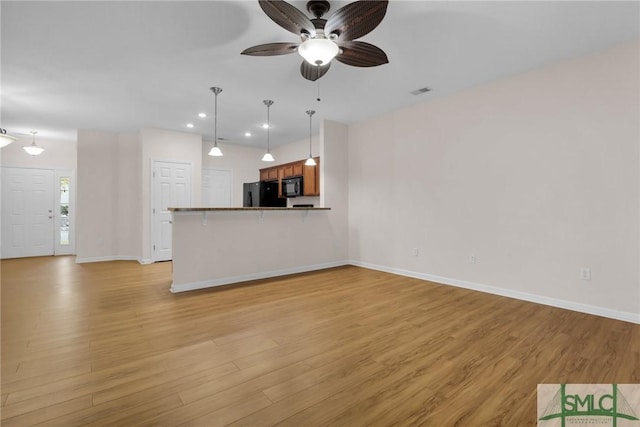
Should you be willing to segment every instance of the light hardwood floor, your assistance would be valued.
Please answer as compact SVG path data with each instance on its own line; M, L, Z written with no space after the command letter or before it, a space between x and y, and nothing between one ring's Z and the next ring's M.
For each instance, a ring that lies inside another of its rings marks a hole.
M48 257L1 261L2 311L2 426L148 425L331 426L411 425L442 426L536 426L536 387L538 383L640 383L640 326L632 324L359 268L346 267L217 289L174 295L170 293L171 262L143 266L133 262L75 264L74 257Z

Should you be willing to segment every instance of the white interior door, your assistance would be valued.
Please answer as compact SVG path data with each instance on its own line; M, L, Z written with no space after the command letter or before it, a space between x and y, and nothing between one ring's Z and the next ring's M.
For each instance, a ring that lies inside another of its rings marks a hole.
M152 185L153 189L152 210L152 261L166 261L172 259L172 216L169 207L191 207L191 183L192 169L191 164L154 161L152 171Z
M9 258L54 255L54 171L43 169L13 168L2 168L2 217L1 244L2 258Z
M202 196L203 206L210 207L232 207L232 170L216 169L203 169L202 174Z

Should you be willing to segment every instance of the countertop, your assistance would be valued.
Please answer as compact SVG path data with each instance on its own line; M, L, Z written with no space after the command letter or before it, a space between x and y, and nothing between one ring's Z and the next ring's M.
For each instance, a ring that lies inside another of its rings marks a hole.
M207 207L195 207L173 208L171 207L167 209L172 212L195 212L240 211L324 211L329 210L332 208L324 207L227 207L223 208Z

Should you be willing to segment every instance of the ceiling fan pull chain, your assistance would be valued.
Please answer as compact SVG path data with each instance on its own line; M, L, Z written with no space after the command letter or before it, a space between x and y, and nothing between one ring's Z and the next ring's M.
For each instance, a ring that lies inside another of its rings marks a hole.
M321 101L320 94L320 67L321 66L317 65L317 80L316 78L317 84L317 101L319 102Z

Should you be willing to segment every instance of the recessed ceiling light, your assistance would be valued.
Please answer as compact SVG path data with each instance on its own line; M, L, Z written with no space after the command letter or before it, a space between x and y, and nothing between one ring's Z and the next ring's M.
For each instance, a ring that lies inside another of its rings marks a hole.
M188 123L185 125L189 128L194 128L194 125L192 123Z
M206 113L200 113L197 115L201 118L205 118L207 117Z
M266 123L262 125L263 130L264 129L268 129L269 128L269 124L266 124Z
M245 132L245 137L251 137L252 133L251 135L251 132Z

